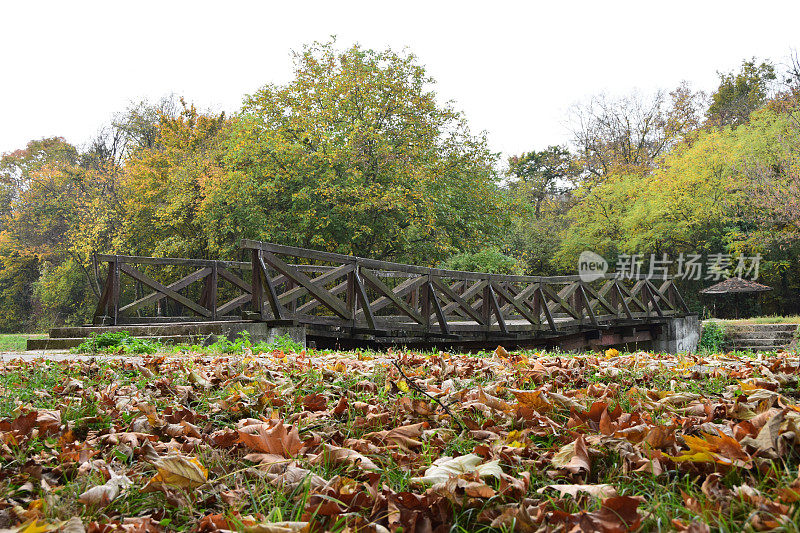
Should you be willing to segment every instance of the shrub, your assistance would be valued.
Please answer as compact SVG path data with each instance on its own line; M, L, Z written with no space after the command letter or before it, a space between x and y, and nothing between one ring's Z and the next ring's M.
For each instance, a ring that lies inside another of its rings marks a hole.
M497 274L519 274L522 270L518 262L515 258L505 255L496 248L486 248L477 252L456 254L444 261L440 266L445 269L470 271Z
M287 334L276 338L271 343L259 343L253 348L255 352L270 352L277 349L287 353L299 353L304 349L303 346L295 341Z
M723 345L725 341L725 328L719 321L706 321L703 326L700 340L698 346L699 351L712 353L721 351Z
M160 344L153 341L131 337L128 331L121 331L117 332L106 332L98 334L93 334L85 341L72 350L77 353L120 353L151 354L156 352L160 348Z

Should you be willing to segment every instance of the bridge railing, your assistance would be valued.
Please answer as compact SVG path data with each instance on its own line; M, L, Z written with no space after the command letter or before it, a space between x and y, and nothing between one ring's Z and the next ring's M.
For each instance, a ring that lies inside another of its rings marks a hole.
M240 246L251 251L252 291L250 308L263 320L337 326L374 331L421 331L446 336L479 331L511 334L516 331L547 330L554 332L577 325L597 325L614 321L683 315L689 311L671 279L660 280L657 285L648 278L620 279L608 275L591 282L582 281L578 276L558 276L554 277L501 275L447 270L395 263L256 241L244 240Z
M251 301L250 263L227 261L111 255L95 255L96 264L105 263L107 268L100 298L94 313L94 324L118 324L142 322L190 320L227 320L240 319L242 310L247 308Z
M108 264L102 293L93 317L96 324L151 323L161 321L216 321L241 319L243 312L258 320L351 328L355 331L404 331L449 336L483 331L504 334L535 330L558 332L570 327L686 314L688 310L671 278L654 282L643 277L622 280L609 275L588 283L575 276L554 277L499 275L422 267L247 240L241 246L250 252L251 262L108 255L96 255L96 262Z

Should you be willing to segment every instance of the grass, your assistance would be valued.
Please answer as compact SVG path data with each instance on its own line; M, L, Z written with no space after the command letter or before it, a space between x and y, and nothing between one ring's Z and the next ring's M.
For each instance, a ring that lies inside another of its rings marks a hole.
M32 338L37 339L44 338L48 335L42 334L0 334L0 352L21 352L26 350L27 340Z

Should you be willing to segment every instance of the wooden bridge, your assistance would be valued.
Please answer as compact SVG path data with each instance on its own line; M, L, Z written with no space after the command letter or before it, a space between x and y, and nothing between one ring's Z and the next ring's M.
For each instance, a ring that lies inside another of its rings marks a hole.
M94 325L122 329L140 326L236 323L258 323L273 327L304 327L307 339L319 346L387 345L484 347L498 345L537 345L573 348L624 344L658 339L669 320L690 314L672 279L659 280L657 285L647 278L621 279L609 275L588 283L575 276L552 277L503 275L447 270L408 265L249 240L240 243L251 259L247 262L101 255L96 256L96 273L105 275L102 294L94 315Z

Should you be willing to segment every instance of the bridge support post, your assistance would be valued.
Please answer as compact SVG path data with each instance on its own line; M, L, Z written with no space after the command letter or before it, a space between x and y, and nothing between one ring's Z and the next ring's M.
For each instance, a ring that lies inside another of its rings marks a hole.
M698 317L695 313L681 317L668 318L657 338L652 341L652 347L655 352L674 354L684 352L693 352L697 349L700 333L700 325Z

